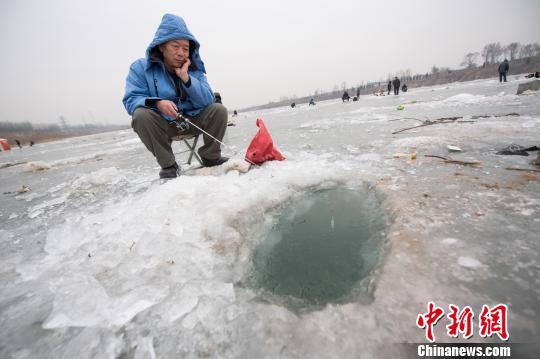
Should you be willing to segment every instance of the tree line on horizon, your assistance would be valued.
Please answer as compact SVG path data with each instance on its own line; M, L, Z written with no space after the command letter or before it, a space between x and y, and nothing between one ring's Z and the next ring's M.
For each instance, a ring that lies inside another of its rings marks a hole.
M460 65L466 69L475 68L479 66L477 62L481 55L484 60L482 66L492 65L500 61L503 55L511 61L519 59L528 59L535 56L540 56L540 45L536 43L522 44L518 42L513 42L507 45L503 45L499 42L493 42L485 45L481 51L467 53ZM345 90L352 94L359 90L367 90L373 88L377 88L396 77L400 78L403 81L419 81L428 79L439 74L450 73L453 71L450 67L440 67L433 65L429 72L413 74L413 72L410 68L393 72L389 72L386 77L386 81L381 77L376 81L365 82L363 81L355 86L349 87L346 81L342 82L340 86L335 84L331 90L316 89L307 96L317 98L322 95L333 94L339 97ZM277 103L284 103L300 99L295 95L289 96L280 96Z
M92 133L124 129L128 127L127 125L99 124L92 124L68 125L63 121L59 124L52 123L50 124L32 124L28 121L22 122L12 122L6 121L4 122L0 122L0 133L4 134L11 133L27 133L31 132L50 133Z
M529 58L540 55L540 45L537 43L531 43L522 45L518 42L513 42L507 45L503 45L499 42L492 42L494 43L489 43L484 46L481 52L471 52L466 54L461 64L460 65L466 68L474 68L478 66L477 61L480 56L484 59L483 66L494 64L500 61L503 56L510 61L518 59Z

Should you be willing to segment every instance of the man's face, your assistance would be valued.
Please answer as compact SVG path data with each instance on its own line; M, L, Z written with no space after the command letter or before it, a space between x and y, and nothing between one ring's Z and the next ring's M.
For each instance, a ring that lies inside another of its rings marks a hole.
M189 57L189 40L171 40L159 46L160 51L162 52L165 64L167 67L172 69L181 67Z

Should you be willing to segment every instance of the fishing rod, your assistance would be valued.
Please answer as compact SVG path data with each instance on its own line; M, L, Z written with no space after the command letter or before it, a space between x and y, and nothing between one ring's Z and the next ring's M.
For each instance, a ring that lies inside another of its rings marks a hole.
M189 125L191 125L197 129L211 138L218 143L231 150L235 155L239 153L231 147L227 145L210 134L179 113L176 120L174 121L176 126L178 130L184 132L189 130ZM248 159L245 155L243 159L251 164L257 166L257 164Z

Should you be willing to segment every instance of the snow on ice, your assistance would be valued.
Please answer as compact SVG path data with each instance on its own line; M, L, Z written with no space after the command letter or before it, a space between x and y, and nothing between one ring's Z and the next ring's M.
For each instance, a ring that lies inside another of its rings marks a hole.
M514 96L520 78L513 77L503 85L492 79L410 90L399 97L362 95L359 102L325 101L311 107L304 105L241 113L223 140L235 149L226 151L238 161L218 169L190 170L179 178L161 184L156 163L131 130L67 139L0 154L1 212L0 357L26 358L185 357L352 357L361 352L373 358L398 356L401 348L387 343L422 342L425 333L414 325L416 317L431 300L444 307L453 304L481 309L481 305L508 304L510 340L517 342L535 341L540 333L540 220L540 177L539 173L510 171L506 167L531 168L531 157L495 155L495 151L514 143L526 146L540 145L540 95ZM383 260L376 269L372 303L354 301L296 313L269 301L245 284L255 247L261 242L285 205L317 189L338 187L374 191L390 221ZM267 163L244 174L241 158L256 130L255 118L262 117L286 161ZM460 116L469 121L474 115L499 115L514 112L521 116L484 117L470 122L426 126L392 136L391 132L418 124L418 119ZM472 167L444 162L427 154L481 162L481 166ZM450 341L442 325L435 330L440 341ZM417 152L417 159L392 157L396 153ZM448 153L447 144L459 146L464 151ZM30 192L16 193L22 185L30 186ZM474 341L490 341L476 336ZM395 111L403 103L405 110Z

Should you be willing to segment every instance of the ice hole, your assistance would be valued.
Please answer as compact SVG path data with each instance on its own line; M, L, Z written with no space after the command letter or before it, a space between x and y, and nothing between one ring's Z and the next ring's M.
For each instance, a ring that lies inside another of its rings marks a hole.
M299 309L324 305L328 303L342 303L372 299L371 294L374 270L380 261L385 237L386 217L373 191L366 188L353 190L340 188L310 193L285 207L263 241L256 247L253 258L253 269L249 279L250 285L256 288L264 299L288 307Z

